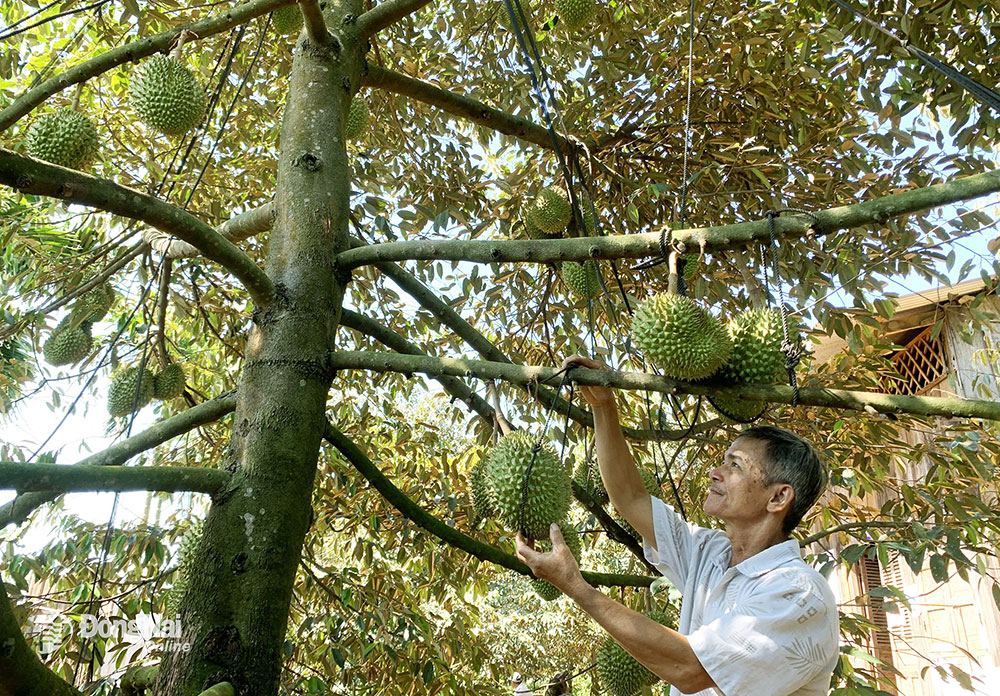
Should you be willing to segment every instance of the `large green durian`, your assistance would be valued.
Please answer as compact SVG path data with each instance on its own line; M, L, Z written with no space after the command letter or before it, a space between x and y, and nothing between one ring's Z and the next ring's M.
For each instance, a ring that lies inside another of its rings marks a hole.
M583 460L578 464L573 477L575 482L601 504L607 503L609 500L608 494L605 488L596 462L590 462Z
M548 539L550 524L563 521L569 507L572 495L569 477L555 452L549 447L542 445L534 456L535 439L524 432L514 432L504 436L489 455L486 475L494 495L498 518L508 530L519 531L521 524L522 497L524 510L524 533L532 539ZM526 496L522 495L529 466L531 467Z
M153 393L154 398L161 400L166 400L182 395L186 385L186 381L182 366L176 363L172 363L154 376Z
M113 289L109 283L102 283L81 296L73 306L73 312L82 315L88 322L97 322L104 318L115 302L116 296Z
M560 274L567 287L575 294L584 298L598 297L601 293L600 271L596 261L587 260L582 263L572 262L563 262L560 267Z
M595 0L556 0L555 4L556 12L560 19L560 25L571 31L581 28L593 17L597 10L597 6Z
M733 350L727 363L719 372L714 381L726 386L734 386L744 384L773 384L779 380L784 372L784 355L781 351L783 336L781 316L777 310L749 310L741 313L728 322L728 332L733 344ZM765 402L715 397L710 397L710 401L723 415L736 420L747 421L759 417L766 407Z
M493 492L490 487L487 475L487 458L482 458L470 470L469 483L472 500L477 520L489 519L496 516L496 506Z
M633 696L643 687L652 685L659 681L658 677L636 660L615 641L612 637L608 636L599 649L596 662L598 677L606 692L612 696ZM673 623L672 619L662 611L645 612L646 616L665 626L671 627Z
M97 130L89 118L82 113L71 109L62 109L55 112L45 114L36 120L28 130L26 148L30 156L68 168L79 169L84 167L92 161L98 150L99 140Z
M536 226L526 217L524 221L527 236L531 239L554 239L562 237L562 233L553 234L549 234L543 231Z
M633 318L633 337L649 360L671 377L688 381L706 378L717 372L726 362L732 350L732 343L724 325L706 310L685 296L664 293L645 300L638 307Z
M112 378L111 384L108 395L108 410L111 415L117 417L125 416L143 407L152 400L154 387L154 374L147 369L140 370L139 366L132 366L122 370Z
M361 136L365 132L370 116L370 112L368 103L363 97L355 96L352 100L350 105L345 124L344 134L346 139L354 139Z
M178 566L175 572L173 585L167 594L166 603L166 617L176 616L182 599L188 588L196 550L202 536L204 525L202 520L196 520L189 524L180 539L178 550Z
M77 363L88 356L93 346L90 321L84 321L77 323L71 321L72 315L55 328L43 346L43 356L48 363L54 366L59 366Z
M569 200L561 190L549 187L542 190L529 206L527 214L529 220L533 225L546 234L551 235L559 235L564 232L569 222L572 212Z
M275 10L272 15L272 26L275 31L280 34L286 35L298 32L303 25L303 17L300 9L297 3L281 7Z
M568 523L561 523L559 526L565 541L577 563L581 561L582 547L582 539L576 528ZM537 595L546 601L553 601L563 593L550 583L546 581L532 578L530 582ZM538 549L543 552L551 551L552 547L551 541L546 539L538 540Z
M205 107L205 92L193 73L180 60L164 55L154 55L137 68L130 83L129 92L132 105L142 121L152 128L167 135L182 135L200 123Z

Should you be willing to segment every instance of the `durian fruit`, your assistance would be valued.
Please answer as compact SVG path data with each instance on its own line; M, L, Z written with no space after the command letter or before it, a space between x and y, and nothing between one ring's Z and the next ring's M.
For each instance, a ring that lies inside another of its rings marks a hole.
M88 117L82 113L68 108L43 115L34 122L28 130L26 147L29 156L68 168L81 169L92 161L98 150L99 140L96 128Z
M542 190L529 206L527 214L528 220L536 227L548 235L560 235L565 231L571 216L571 208L570 203L564 192L551 186Z
M370 112L368 102L363 98L359 96L354 96L350 105L345 124L344 135L346 139L355 139L361 136L365 132L370 116Z
M71 315L57 326L43 345L43 357L50 365L59 366L77 363L88 356L93 346L93 341L91 331L91 324L88 320L76 323Z
M781 351L783 333L780 313L776 309L748 310L734 317L728 324L728 332L733 344L733 349L728 362L716 376L719 383L728 386L757 383L772 384L779 380L784 371L784 355ZM745 421L753 420L762 414L766 406L764 402L715 397L710 397L710 401L722 415L734 420Z
M508 530L519 531L521 521L522 499L524 497L524 533L532 539L546 539L549 534L549 525L563 520L569 507L572 495L569 476L555 452L550 447L542 445L534 455L535 439L524 432L516 431L503 437L488 457L486 476L493 491L498 519ZM531 467L526 496L522 495L529 466Z
M536 226L526 217L524 221L527 236L531 239L554 239L562 237L562 233L553 234L549 234L543 231Z
M695 253L683 255L684 262L682 277L687 285L692 284L702 270L702 255Z
M590 462L583 460L578 464L573 477L574 481L582 488L588 492L595 500L602 504L609 502L608 492L605 488L596 462Z
M141 408L150 402L153 397L154 381L154 374L147 369L140 370L139 366L132 366L122 370L113 377L108 395L108 409L110 414L115 417L125 416Z
M595 0L556 0L555 5L556 11L560 19L560 24L570 31L576 30L584 26L596 13L597 7Z
M273 11L272 18L272 26L275 31L280 34L285 35L296 33L297 34L303 25L303 17L297 3L284 6Z
M686 296L663 293L647 299L639 305L633 318L633 337L649 360L671 377L688 381L706 378L717 372L727 361L732 349L732 342L723 323Z
M614 696L634 696L642 687L651 686L659 681L658 677L636 660L615 641L612 637L608 636L599 649L596 662L598 677L604 688L604 692ZM669 616L662 612L654 611L645 613L646 616L668 627L673 623Z
M600 270L595 260L586 260L581 263L571 261L562 263L560 267L560 275L564 283L575 295L585 298L592 298L601 295Z
M489 519L496 516L496 507L493 492L490 487L487 475L487 458L482 458L470 470L469 483L473 505L477 520Z
M565 541L577 563L581 561L582 547L581 537L575 527L567 523L561 523L559 527ZM532 578L530 582L537 595L546 601L552 601L562 594L556 587L546 581ZM545 552L551 551L552 545L549 537L544 540L538 540L538 547L540 551Z
M192 72L178 59L163 55L155 55L140 65L133 75L129 88L131 103L141 120L153 129L168 135L182 135L200 123L205 107L205 91Z
M176 616L182 599L189 585L191 572L194 562L194 556L202 536L203 528L203 521L197 520L190 523L180 539L178 550L178 564L173 585L167 594L166 603L166 617Z
M84 316L86 321L95 322L102 320L110 310L116 300L116 296L113 289L109 283L104 283L93 288L78 299L73 307L73 312Z
M176 363L171 363L154 376L153 387L153 398L160 400L165 400L177 397L183 394L186 384L185 377L182 366Z

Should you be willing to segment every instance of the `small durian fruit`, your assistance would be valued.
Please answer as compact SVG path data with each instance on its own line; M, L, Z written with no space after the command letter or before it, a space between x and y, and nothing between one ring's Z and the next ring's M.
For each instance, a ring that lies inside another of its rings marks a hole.
M635 312L632 329L634 339L649 360L671 377L688 381L706 378L716 373L729 358L732 348L732 342L722 322L692 300L684 296L664 293L650 298L641 303Z
M580 534L570 523L560 523L559 528L565 541L577 563L581 561L582 547L582 542ZM547 581L531 578L530 582L537 595L546 601L553 601L563 593ZM537 541L541 552L548 552L553 548L550 538Z
M556 188L549 187L542 190L529 206L527 214L528 220L536 227L548 235L560 235L565 231L571 216L571 208L570 203L564 192Z
M562 232L554 235L546 233L533 224L528 218L525 218L524 223L527 236L531 239L556 239L562 237Z
M523 521L525 534L532 539L546 539L549 534L549 525L563 521L570 504L572 496L569 476L555 452L549 446L542 446L534 453L535 439L524 432L516 431L503 437L488 456L486 476L493 491L498 520L510 531L519 531L523 504ZM528 479L526 496L524 493L526 475Z
M148 404L152 400L154 384L154 374L147 369L140 370L139 366L132 366L122 370L112 378L111 384L108 395L108 409L110 414L115 417L126 416Z
M73 306L73 312L78 313L90 322L96 322L102 320L110 310L116 300L116 296L113 289L109 283L102 283L80 297Z
M606 504L609 500L608 494L601 477L597 463L591 461L583 460L578 464L573 477L575 482L601 504Z
M487 465L487 458L482 458L470 470L469 483L473 505L477 521L496 517L496 510L493 492L490 487L486 473Z
M177 560L178 564L175 573L172 588L168 591L166 601L166 617L176 616L181 602L189 586L191 572L194 565L194 556L202 536L204 525L203 520L197 520L188 524L187 528L182 535L179 543Z
M44 160L63 167L81 169L93 160L98 150L99 140L96 128L87 116L77 111L68 108L43 115L34 122L28 130L26 148L29 155L34 158Z
M303 26L303 17L300 9L297 3L284 6L273 11L272 18L272 26L275 31L281 35L297 34Z
M635 659L609 635L599 649L596 662L598 677L606 692L612 696L634 696L642 687L651 686L659 681L658 677ZM645 612L646 616L669 628L673 623L669 616L661 611Z
M88 321L74 322L72 315L58 325L43 344L43 356L50 365L59 366L77 363L89 355L93 346L93 341L91 332L92 324Z
M574 31L584 26L593 17L597 10L597 5L595 0L556 0L555 5L556 12L560 19L560 25L570 31Z
M153 387L153 398L160 400L166 400L182 395L186 386L186 381L182 366L176 363L172 363L154 376Z
M734 317L727 325L728 332L733 344L733 349L728 361L715 378L721 385L731 386L746 384L772 384L778 381L784 372L784 355L781 350L783 333L780 313L776 310L748 310ZM732 420L743 421L753 420L761 415L766 407L765 402L717 397L710 397L710 401L722 415Z
M591 298L599 296L601 292L600 272L596 260L587 260L581 263L571 261L562 263L560 269L560 275L566 285L574 294L583 298Z
M358 138L364 133L367 127L370 115L369 106L367 100L359 96L355 96L352 100L350 105L345 124L344 137L349 140Z
M133 74L129 89L131 103L139 117L145 124L166 135L182 135L200 123L205 107L205 91L191 70L178 59L163 55L155 55L141 64Z

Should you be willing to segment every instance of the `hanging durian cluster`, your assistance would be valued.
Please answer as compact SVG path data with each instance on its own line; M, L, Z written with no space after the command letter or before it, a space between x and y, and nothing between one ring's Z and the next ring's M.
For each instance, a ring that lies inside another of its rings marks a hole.
M136 365L121 369L112 379L108 394L108 412L115 417L127 416L148 404L154 399L167 400L181 395L186 387L185 375L180 365L173 363L168 365L160 372L155 374L149 369Z
M110 285L105 283L96 287L76 300L68 316L61 321L48 337L43 345L43 355L46 362L54 366L61 366L75 364L87 358L92 352L94 344L92 334L93 323L102 320L114 303L116 296Z

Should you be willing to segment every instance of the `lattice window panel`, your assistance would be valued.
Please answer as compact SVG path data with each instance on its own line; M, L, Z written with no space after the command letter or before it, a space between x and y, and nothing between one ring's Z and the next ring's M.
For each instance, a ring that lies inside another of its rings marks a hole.
M892 640L888 628L888 624L881 597L868 596L867 616L878 628L871 632L871 650L874 655L891 667L894 663ZM867 552L861 556L856 567L859 576L862 592L867 593L883 584L880 564L877 558L869 558ZM885 678L895 685L895 674L890 670L883 668L878 670L881 676Z
M891 360L900 376L885 380L885 391L892 394L920 395L925 393L941 382L947 376L948 366L945 344L940 335L931 338L931 327L928 327L910 342L905 348L894 355Z
M899 602L895 602L898 610L898 614L891 623L896 624L889 627L890 633L907 643L911 642L913 638L912 625L912 617L910 609ZM902 591L904 587L904 580L903 569L898 555L893 558L888 567L881 568L882 581L884 585L890 585ZM886 621L889 623L889 616Z

